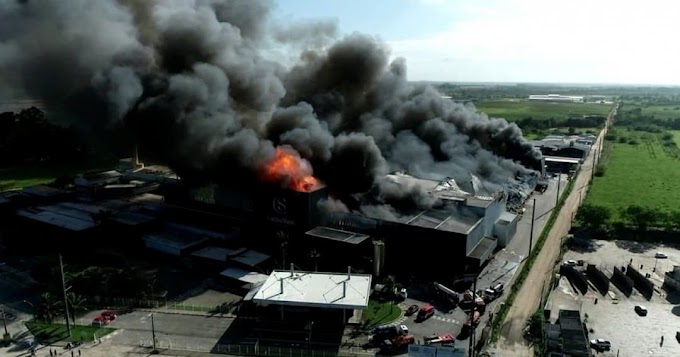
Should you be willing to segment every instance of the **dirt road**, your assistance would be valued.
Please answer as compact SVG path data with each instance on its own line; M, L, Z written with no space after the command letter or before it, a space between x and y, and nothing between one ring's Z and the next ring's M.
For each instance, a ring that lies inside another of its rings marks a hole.
M585 199L586 188L590 181L592 173L594 156L600 153L600 144L604 137L616 111L616 106L609 115L605 128L601 132L583 164L575 180L573 188L558 216L551 230L543 247L526 279L522 285L501 329L501 337L495 349L496 355L505 356L533 356L533 348L523 339L523 330L528 320L538 307L543 291L548 288L560 251L561 239L570 231L572 219L579 205L580 191Z

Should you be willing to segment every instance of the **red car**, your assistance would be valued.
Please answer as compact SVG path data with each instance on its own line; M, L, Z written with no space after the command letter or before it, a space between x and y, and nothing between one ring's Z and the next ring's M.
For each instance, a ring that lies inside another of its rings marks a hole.
M99 315L111 321L116 319L116 315L114 311L109 310L105 310Z
M419 306L414 304L408 307L405 312L405 316L410 316L418 312L420 308L419 307Z
M107 318L103 316L99 315L100 316L95 317L92 322L91 325L93 326L97 326L99 327L108 325L110 322L111 321Z

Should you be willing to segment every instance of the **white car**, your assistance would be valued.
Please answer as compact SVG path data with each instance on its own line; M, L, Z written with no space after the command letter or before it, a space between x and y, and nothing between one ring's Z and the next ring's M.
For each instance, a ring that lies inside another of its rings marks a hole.
M403 335L407 335L409 332L409 330L407 326L405 325L400 325L400 330Z
M655 254L655 258L660 259L665 259L669 257L664 253L660 252L659 252L658 252Z
M574 260L568 260L563 263L563 264L569 266L577 266L578 262Z
M594 339L590 341L591 347L601 350L609 350L611 347L611 342L603 339Z

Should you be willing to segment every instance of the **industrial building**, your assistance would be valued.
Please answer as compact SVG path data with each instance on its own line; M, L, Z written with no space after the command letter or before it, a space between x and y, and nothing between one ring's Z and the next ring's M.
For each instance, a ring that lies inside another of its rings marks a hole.
M546 353L550 353L550 356L561 356L588 357L592 356L587 334L586 324L581 321L580 312L575 310L560 310L558 319L555 324L546 323L544 327L546 349Z
M253 284L252 279L244 280L238 278L249 273L268 274L276 267L286 267L291 263L310 271L341 271L350 264L357 272L379 275L396 273L437 275L454 277L484 264L498 247L504 247L513 237L517 228L518 216L505 210L507 195L503 192L489 192L474 175L463 183L450 178L442 181L421 179L402 173L389 174L386 179L405 187L418 186L438 201L432 208L400 212L397 218L345 212L328 214L317 207L329 196L328 188L320 184L308 192L286 189L276 185L262 185L253 190L225 184L200 187L187 185L168 169L160 166L144 166L136 160L122 160L120 169L87 174L74 179L75 190L62 190L44 186L28 188L4 205L16 208L15 213L25 225L22 229L45 232L59 232L53 244L83 243L104 241L94 237L109 236L129 247L142 247L169 257L188 258L194 266L212 271L229 281L240 284ZM417 255L425 257L425 264L402 264ZM440 269L440 261L452 262L445 271ZM220 274L231 268L242 269L246 274L234 270L227 274Z
M570 174L576 171L586 158L592 145L595 141L596 137L589 135L577 136L548 136L543 139L532 141L532 145L542 152L546 167L546 171L552 173L559 173Z
M584 96L568 96L557 94L549 94L545 95L541 94L542 95L530 95L528 99L530 101L554 102L559 103L584 103Z

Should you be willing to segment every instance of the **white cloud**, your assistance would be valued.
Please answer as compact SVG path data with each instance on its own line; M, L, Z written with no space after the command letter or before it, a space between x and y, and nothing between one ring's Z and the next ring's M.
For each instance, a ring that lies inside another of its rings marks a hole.
M680 22L676 19L680 12L680 1L662 1L628 2L607 0L594 2L584 0L566 1L506 0L491 5L457 4L466 15L466 19L452 24L449 30L426 38L415 38L389 42L395 56L407 57L411 79L440 80L535 81L650 83L680 84L680 41L675 40L680 34ZM438 0L420 0L432 3Z

